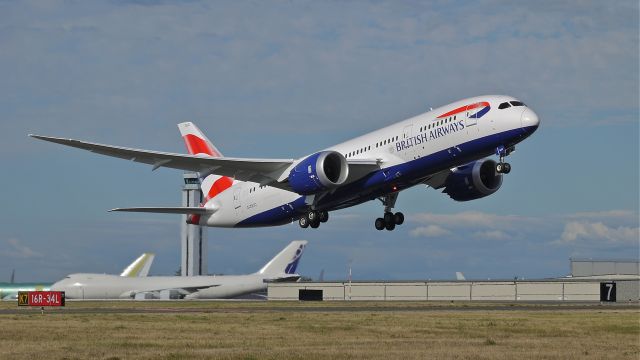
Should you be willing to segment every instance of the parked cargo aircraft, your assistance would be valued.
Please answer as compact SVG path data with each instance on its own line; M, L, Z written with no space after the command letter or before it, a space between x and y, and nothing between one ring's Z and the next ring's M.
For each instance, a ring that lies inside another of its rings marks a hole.
M11 281L10 283L0 283L0 299L5 300L16 300L19 291L49 291L52 285L49 283L14 283L13 280L14 277L12 272ZM147 276L155 255L151 253L143 253L143 254L126 267L119 276L126 277L143 277Z
M265 290L269 281L296 281L300 276L295 271L308 241L293 241L257 272L249 275L239 275L173 276L127 277L104 274L72 274L53 284L50 290L59 291L65 291L66 299L164 299L176 298L199 299L230 298Z
M186 155L128 148L54 137L30 135L35 138L151 165L153 170L163 167L199 172L202 178L202 191L206 198L200 207L152 207L118 208L111 211L123 211L188 214L188 223L217 227L254 227L279 225L298 220L300 226L316 228L328 219L330 211L352 206L378 198L384 206L384 216L375 220L375 228L391 230L405 221L402 212L392 213L399 191L421 184L440 190L456 201L467 201L485 197L497 191L502 183L502 175L510 172L512 166L503 159L512 152L517 144L535 132L540 120L533 110L513 97L491 95L471 98L455 102L358 137L298 159L225 158L194 124L187 122L178 125L190 154ZM499 158L498 162L485 158L495 153Z

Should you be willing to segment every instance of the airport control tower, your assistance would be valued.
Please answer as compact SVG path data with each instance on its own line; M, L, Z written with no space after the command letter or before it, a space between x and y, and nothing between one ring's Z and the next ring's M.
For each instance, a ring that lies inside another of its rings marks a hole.
M206 228L198 225L186 224L187 215L181 215L181 275L186 276L207 275L207 249ZM198 207L203 199L202 193L200 189L200 181L197 173L184 173L184 186L182 192L182 207Z

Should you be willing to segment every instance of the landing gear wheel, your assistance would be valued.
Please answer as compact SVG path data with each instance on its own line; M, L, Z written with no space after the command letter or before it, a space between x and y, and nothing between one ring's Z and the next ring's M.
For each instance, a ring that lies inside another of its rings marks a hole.
M398 191L393 190L395 191L378 198L384 206L384 213L383 217L375 219L375 226L377 230L387 229L389 232L395 229L396 225L401 225L404 221L404 216L401 212L393 213L392 210L394 208L398 195Z
M321 223L326 223L328 221L329 217L329 213L326 211L320 211L319 214L319 219Z
M316 222L319 216L319 213L316 211L312 211L314 210L310 211L309 211L307 215L308 218L310 223Z
M503 163L497 163L496 166L496 173L500 173L499 174L503 173L504 166Z
M390 222L392 223L386 223L385 227L386 229L386 230L390 231L394 230L396 225L395 222Z
M503 166L503 173L506 174L510 173L511 169L511 165L508 163L504 163Z
M393 213L389 212L385 212L384 216L383 220L384 219L385 224L389 224L393 223L395 226L395 221Z
M403 213L399 212L396 212L394 216L394 221L396 225L402 225L404 221L404 217Z
M319 227L320 223L318 222L311 222L310 224L311 228L314 228L315 229Z
M299 219L299 226L302 228L307 228L309 225L309 221L306 216L304 216Z

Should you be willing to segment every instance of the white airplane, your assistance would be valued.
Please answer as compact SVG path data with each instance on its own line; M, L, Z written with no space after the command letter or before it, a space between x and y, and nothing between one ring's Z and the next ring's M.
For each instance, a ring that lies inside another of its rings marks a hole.
M457 201L468 201L494 194L502 185L502 175L510 172L512 166L503 159L515 149L516 145L538 129L539 120L534 111L513 97L491 95L471 98L455 102L297 159L226 158L193 123L186 122L178 125L190 155L143 150L53 137L30 135L35 138L151 165L153 170L163 167L199 172L202 179L202 190L206 198L200 207L150 207L118 208L110 211L120 211L188 214L188 223L217 227L255 227L281 225L298 220L300 226L316 228L328 219L330 211L345 208L379 198L384 207L384 216L375 220L375 228L391 230L404 222L404 214L392 212L400 191L419 184L441 190ZM499 162L486 158L493 154L499 157Z
M103 274L93 274L83 273L70 275L52 285L50 290L59 291L65 291L66 299L174 299L178 298L199 299L231 298L265 290L268 282L285 281L296 281L300 277L295 271L308 241L293 241L257 272L249 275L218 275L196 276L165 276L131 277Z

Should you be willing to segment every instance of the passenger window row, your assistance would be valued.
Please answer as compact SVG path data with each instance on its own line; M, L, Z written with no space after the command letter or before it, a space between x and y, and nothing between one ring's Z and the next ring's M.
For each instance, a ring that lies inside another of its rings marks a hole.
M449 123L456 120L457 119L457 115L452 116L454 117L449 117L442 120L437 121L437 122L426 125L422 127L420 127L420 132L423 132L429 129L434 128L443 124Z
M354 156L371 150L371 145L369 145L348 153L344 155L346 158L350 158ZM390 143L398 140L398 136L395 136L376 143L375 146L377 148Z

